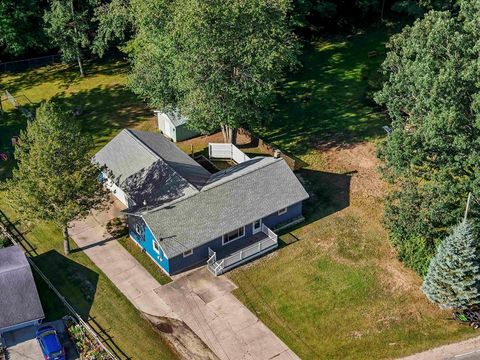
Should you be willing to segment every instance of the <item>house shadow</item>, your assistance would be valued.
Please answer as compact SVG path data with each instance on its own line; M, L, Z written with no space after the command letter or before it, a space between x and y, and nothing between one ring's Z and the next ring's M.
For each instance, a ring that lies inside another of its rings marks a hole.
M90 313L97 289L99 275L87 267L61 254L55 250L51 250L32 258L35 263L53 284L61 294L67 294L66 299L83 319L89 319ZM50 308L49 299L42 299L42 303L46 308ZM48 304L43 304L45 300Z
M283 247L299 240L295 235L291 233L294 230L302 227L340 211L350 206L350 194L351 178L357 171L353 171L344 173L334 173L307 169L303 169L296 172L310 196L310 198L304 201L303 210L305 221L278 233L283 236L279 240L279 247Z

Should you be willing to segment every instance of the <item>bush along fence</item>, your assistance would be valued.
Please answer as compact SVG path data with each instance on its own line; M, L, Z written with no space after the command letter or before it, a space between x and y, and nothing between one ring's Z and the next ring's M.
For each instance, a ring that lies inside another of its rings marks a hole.
M271 145L267 143L262 139L254 135L247 130L243 128L239 128L237 133L243 135L249 139L251 144L256 145L262 152L271 154L273 157L278 149ZM295 171L300 169L304 167L305 163L299 159L287 154L281 152L280 156L284 159L290 168Z
M21 60L5 62L0 62L0 73L25 71L30 68L37 67L59 63L61 62L61 56L57 54L58 55L51 55Z
M71 314L72 323L67 325L67 330L81 353L81 359L110 360L118 360L117 356L102 342L99 336L82 317L78 314L70 303L66 299L56 288L38 267L31 257L32 247L23 245L22 237L16 228L8 219L4 213L0 209L0 234L7 238L14 245L21 247L26 253L28 262L32 268L45 282L50 289L54 292Z

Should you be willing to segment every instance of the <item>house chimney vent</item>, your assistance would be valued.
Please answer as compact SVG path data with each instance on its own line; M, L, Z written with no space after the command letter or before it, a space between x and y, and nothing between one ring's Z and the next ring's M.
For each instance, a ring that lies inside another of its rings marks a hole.
M274 158L280 158L281 156L281 151L279 149L275 149L273 155Z

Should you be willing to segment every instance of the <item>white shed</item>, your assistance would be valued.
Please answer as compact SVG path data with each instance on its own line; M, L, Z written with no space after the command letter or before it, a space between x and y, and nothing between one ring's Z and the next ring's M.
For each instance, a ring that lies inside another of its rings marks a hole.
M158 129L167 137L174 141L174 142L181 141L197 136L200 133L187 127L187 119L183 116L177 111L165 112L156 109L155 113L157 117Z

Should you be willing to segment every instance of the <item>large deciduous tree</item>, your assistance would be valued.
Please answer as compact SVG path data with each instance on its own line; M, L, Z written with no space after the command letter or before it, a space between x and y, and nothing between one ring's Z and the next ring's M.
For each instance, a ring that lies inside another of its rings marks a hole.
M84 76L82 57L82 52L90 46L91 40L89 36L92 26L91 17L92 19L94 6L97 4L97 0L49 0L49 6L44 15L45 27L45 31L55 45L59 47L63 58L66 62L77 61L79 68L80 75Z
M44 34L41 28L41 16L37 15L42 10L38 0L2 0L0 3L0 48L4 53L16 56L23 54L28 50L33 49L42 49L45 44Z
M478 242L473 234L470 223L466 222L458 225L454 228L453 233L444 240L439 246L435 255L431 261L428 271L423 283L422 290L429 299L443 308L464 309L480 303L480 262L478 250Z
M68 233L69 223L75 219L86 215L90 209L101 207L108 194L98 179L99 169L90 161L91 139L82 134L80 124L75 119L70 112L66 112L52 102L48 102L41 105L37 111L36 119L28 124L26 131L21 131L19 143L15 149L15 158L18 162L18 168L14 169L12 179L7 182L9 202L25 218L33 221L38 220L52 221L63 230L64 240L64 250L67 255L69 251Z
M392 191L387 200L385 222L401 259L418 272L424 274L427 267L429 255L433 254L439 240L445 237L447 229L454 225L462 215L467 193L480 194L480 68L477 63L480 53L479 23L480 5L475 0L462 1L459 14L433 11L390 39L388 46L389 51L382 68L388 78L383 88L376 96L378 103L385 106L392 121L392 131L380 147L379 155L383 162L383 173L392 185ZM475 218L479 215L474 212L470 215ZM421 252L426 256L417 256Z
M139 3L133 1L136 29L136 34L128 49L132 62L131 87L133 91L149 101L151 106L166 110L178 109L189 118L189 126L206 133L221 126L226 141L232 141L232 129L244 124L255 124L268 118L276 84L282 77L283 71L296 63L297 41L288 28L287 13L290 7L290 0L210 0L206 1L188 0L176 0L166 3L151 0Z

